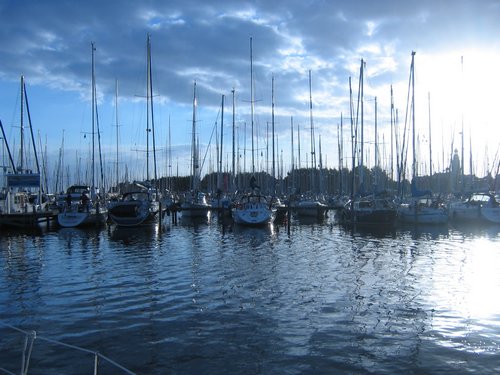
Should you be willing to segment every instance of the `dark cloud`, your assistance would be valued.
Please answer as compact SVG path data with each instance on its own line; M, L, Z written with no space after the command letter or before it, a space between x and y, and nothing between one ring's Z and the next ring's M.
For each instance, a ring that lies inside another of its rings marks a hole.
M271 102L271 76L275 77L275 100L281 116L279 127L283 133L288 131L290 114L306 124L308 117L308 69L313 71L313 93L318 126L326 133L342 112L348 112L348 77L357 82L360 58L364 58L371 73L370 83L375 88L407 79L411 50L443 51L480 43L489 48L497 48L500 40L500 8L497 1L447 0L401 1L262 1L242 2L220 1L31 1L0 1L2 24L0 31L0 80L17 81L20 74L25 74L32 83L78 94L88 99L89 93L91 40L96 43L96 73L101 96L111 102L114 92L116 79L120 81L120 96L132 101L145 92L146 38L151 33L155 90L162 100L189 109L191 104L192 82L197 79L200 90L200 102L217 110L221 94L230 95L232 87L238 92L239 108L247 113L250 96L250 37L252 37L256 94L261 111L269 111Z
M300 48L296 53L304 62L296 69L318 68L317 77L323 74L331 79L345 80L353 71L346 71L347 65L363 57L367 60L385 57L392 53L397 60L415 48L441 48L447 44L455 45L475 34L497 34L495 2L441 1L402 2L396 1L346 1L342 2L318 1L253 2L249 3L218 1L208 3L195 1L163 2L87 1L81 4L70 1L18 1L4 3L2 8L1 51L2 61L1 76L6 77L18 77L20 70L36 81L54 81L53 77L64 76L81 84L69 85L68 89L83 87L88 78L89 42L95 40L97 47L97 68L99 72L101 89L108 93L113 92L114 78L120 79L123 92L131 94L139 78L144 74L146 33L152 33L153 55L159 92L174 101L187 101L180 93L180 86L197 78L212 91L228 90L236 84L241 91L248 91L249 37L254 38L255 76L266 82L259 82L259 86L269 85L270 74L274 74L278 80L291 86L289 91L295 91L293 75L305 72L282 69L285 57L277 52L281 49ZM364 45L377 44L380 48L393 44L392 50L361 54ZM314 67L313 58L331 65ZM293 38L300 45L291 46ZM292 99L280 98L287 102Z

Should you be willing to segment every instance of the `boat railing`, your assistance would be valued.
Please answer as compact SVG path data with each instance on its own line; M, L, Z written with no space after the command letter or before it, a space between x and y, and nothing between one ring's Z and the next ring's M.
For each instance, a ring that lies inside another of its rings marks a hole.
M22 356L21 370L20 375L28 375L29 366L35 340L44 341L53 344L80 351L94 356L94 369L93 374L98 375L99 360L103 360L121 370L125 373L135 375L135 373L122 366L116 362L102 354L98 352L87 349L38 335L35 330L27 331L21 329L3 322L0 322L0 324L6 327L25 335ZM0 367L0 373L3 372L10 375L14 375L14 373L4 368Z

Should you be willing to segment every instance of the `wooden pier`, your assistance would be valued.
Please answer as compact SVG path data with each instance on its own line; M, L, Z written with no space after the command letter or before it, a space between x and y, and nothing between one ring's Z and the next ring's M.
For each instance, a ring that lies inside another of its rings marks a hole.
M40 223L49 223L57 218L57 213L53 211L43 211L39 212L13 213L0 213L0 227L23 228L33 228L37 227Z

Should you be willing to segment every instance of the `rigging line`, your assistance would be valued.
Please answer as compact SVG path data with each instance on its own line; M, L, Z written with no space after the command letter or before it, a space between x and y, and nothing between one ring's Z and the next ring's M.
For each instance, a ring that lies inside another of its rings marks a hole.
M32 142L33 150L35 158L37 170L37 173L40 174L40 169L38 157L36 147L36 143L34 137L32 124L27 95L26 92L26 86L25 82L23 82L24 88L24 93L26 109L27 112L30 131Z
M99 118L97 104L97 98L95 98L95 104L96 124L97 130L98 146L99 154L100 168L101 186L104 190L104 180L103 167L103 163L101 145L101 139L99 122Z
M151 97L150 100L150 107L152 132L153 152L154 174L156 184L158 184L157 171L156 148L154 117L153 92L152 85L153 81L152 72L152 65L151 46L150 37L148 34L148 46L149 68L148 66L149 72L149 88Z
M221 112L221 111L220 107L219 110L217 114L215 123L211 133L207 147L205 153L203 160L201 164L200 171L200 173L203 168L204 164L205 163L209 148L210 148L211 141L213 137L213 135L217 127L217 124L219 116Z
M363 107L364 94L363 90L364 84L364 69L365 63L363 59L361 59L358 87L357 105L355 125L354 152L357 155L359 151L358 162L358 193L360 193L363 188L364 183L363 162L364 164L363 143L364 132L363 129L363 117L364 105ZM358 149L358 126L361 126L361 138L359 150ZM354 180L355 176L354 171L355 166L353 164L353 192L354 190ZM361 115L361 119L359 118Z
M13 173L16 173L15 163L14 162L10 149L9 145L7 141L3 125L0 119L0 126L2 133L5 146L7 150Z
M412 78L414 71L413 58L410 68L410 74L408 84L407 99L406 104L405 123L403 131L403 136L401 148L401 159L400 180L404 180L406 176L407 161L408 149L408 143L406 143L407 131L409 125L408 122L408 117L411 110L410 103L410 90L412 82Z
M351 200L351 209L352 207L354 194L355 174L355 167L356 137L354 133L354 118L353 120L354 111L352 91L352 86L351 77L349 77L349 108L350 113L351 147L352 168L351 179L351 190L350 194Z
M499 146L498 146L493 160L492 165L491 171L489 171L489 174L492 175L493 171L493 170L495 167L495 163L498 158L499 160L497 169L497 173L495 175L495 179L498 174L498 171L500 167L499 150L500 152L500 143Z

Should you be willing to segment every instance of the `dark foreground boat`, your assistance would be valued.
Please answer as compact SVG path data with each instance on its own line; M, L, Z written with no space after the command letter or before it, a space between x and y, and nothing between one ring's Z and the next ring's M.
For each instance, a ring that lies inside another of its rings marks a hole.
M395 205L389 197L385 196L370 195L348 201L340 212L342 223L349 224L383 226L393 226L396 224L397 214L397 210Z
M159 204L154 198L152 193L148 191L135 191L123 194L121 200L113 202L110 202L108 209L109 218L118 226L137 226L147 222L153 221L159 212Z

